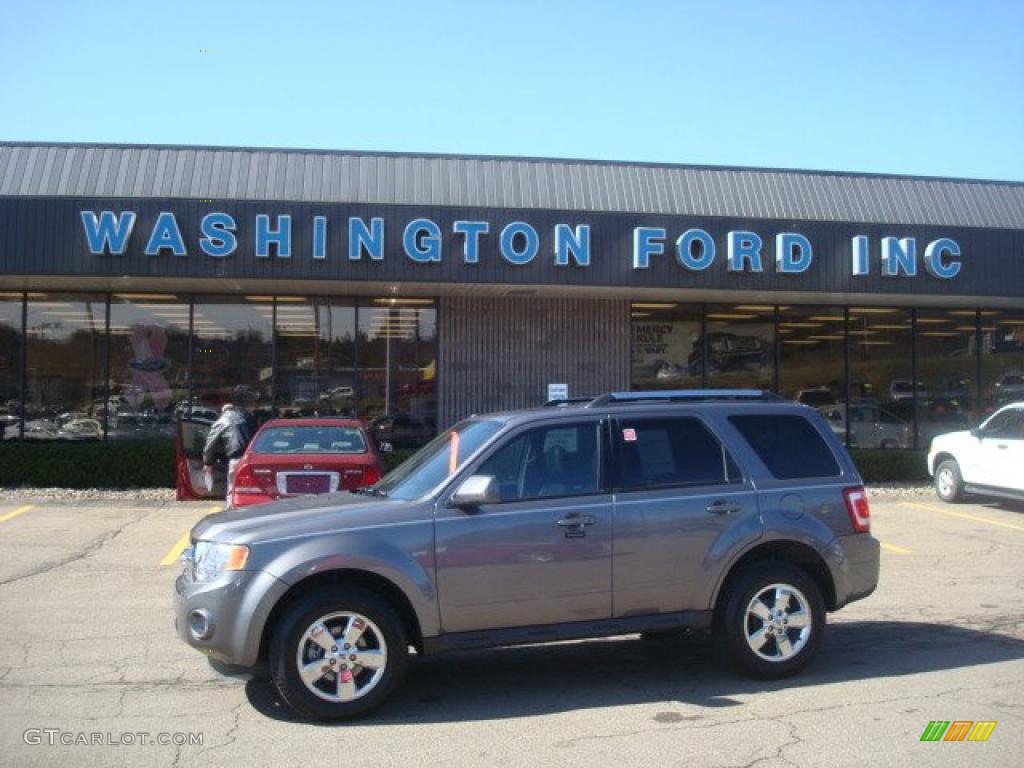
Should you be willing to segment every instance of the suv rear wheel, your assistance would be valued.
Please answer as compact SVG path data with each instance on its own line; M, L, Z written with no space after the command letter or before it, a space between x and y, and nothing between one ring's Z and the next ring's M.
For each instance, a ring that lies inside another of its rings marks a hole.
M810 663L818 648L825 625L825 606L817 585L803 570L785 563L769 562L754 564L741 572L726 595L717 619L716 633L730 662L742 671L758 678L777 679L793 675Z
M958 464L955 459L946 459L939 464L935 471L934 484L938 497L945 502L953 503L959 501L963 498L963 483Z
M408 640L401 619L385 599L374 593L356 588L339 587L303 597L287 609L275 628L269 651L270 670L274 683L283 699L298 712L317 720L343 720L361 717L379 706L399 683L408 665Z

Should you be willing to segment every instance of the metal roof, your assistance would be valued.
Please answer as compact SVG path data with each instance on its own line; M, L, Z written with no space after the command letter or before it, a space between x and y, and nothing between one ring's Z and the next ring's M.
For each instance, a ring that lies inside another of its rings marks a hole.
M625 163L597 161L245 148L25 143L0 143L0 196L71 196L263 200L624 212L660 214L1024 229L1024 184L1020 183L809 171Z

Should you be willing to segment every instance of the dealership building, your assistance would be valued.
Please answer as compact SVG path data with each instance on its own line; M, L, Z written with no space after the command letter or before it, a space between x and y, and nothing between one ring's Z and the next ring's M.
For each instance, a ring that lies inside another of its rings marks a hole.
M542 159L207 147L0 143L0 418L4 440L118 439L169 436L182 413L209 415L224 401L238 402L258 415L353 414L388 422L397 441L413 445L469 414L625 389L757 387L821 407L850 441L863 446L924 447L930 435L966 424L1009 400L1024 400L1024 184L861 174Z

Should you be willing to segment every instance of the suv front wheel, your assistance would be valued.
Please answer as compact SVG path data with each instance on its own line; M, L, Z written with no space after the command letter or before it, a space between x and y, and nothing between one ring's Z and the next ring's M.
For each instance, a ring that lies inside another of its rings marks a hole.
M388 602L375 593L356 588L340 587L317 592L299 600L287 609L275 628L269 651L270 670L274 683L283 699L297 711L317 720L345 720L363 716L381 704L402 679L408 664L408 641L402 621Z
M730 662L745 673L764 679L777 679L793 675L810 663L818 648L825 625L825 605L817 585L803 570L785 563L770 562L754 564L739 574L726 595L716 622L716 633Z

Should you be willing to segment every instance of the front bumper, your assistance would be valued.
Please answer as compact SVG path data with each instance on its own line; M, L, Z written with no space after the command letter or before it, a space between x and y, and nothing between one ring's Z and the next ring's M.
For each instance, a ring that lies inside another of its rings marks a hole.
M830 563L836 591L835 611L849 603L866 597L873 593L878 584L880 569L880 543L867 532L837 537L831 547Z
M211 582L197 582L192 580L187 572L180 574L175 583L175 626L179 637L187 643L217 660L231 665L252 666L257 662L263 631L272 608L288 589L287 585L268 573L260 571L227 572Z

